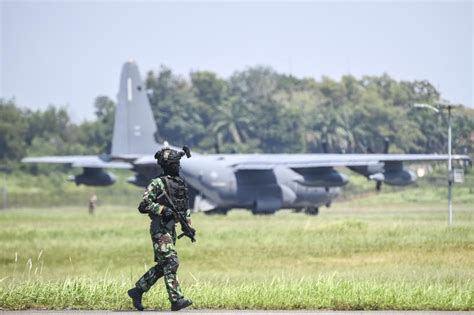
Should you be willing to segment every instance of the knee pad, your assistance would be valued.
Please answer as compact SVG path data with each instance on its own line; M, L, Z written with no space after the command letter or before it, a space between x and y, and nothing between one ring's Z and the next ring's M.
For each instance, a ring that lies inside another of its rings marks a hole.
M163 276L164 274L163 266L161 264L157 264L153 267L154 273L158 278L159 278Z
M173 255L166 259L164 267L164 273L167 274L173 273L173 274L177 273L177 272L179 265L179 261L177 256Z

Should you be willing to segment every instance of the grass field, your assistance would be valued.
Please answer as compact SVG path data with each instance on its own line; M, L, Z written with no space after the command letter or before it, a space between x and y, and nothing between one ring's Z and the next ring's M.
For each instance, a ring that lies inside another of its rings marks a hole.
M237 209L226 216L193 215L193 223L198 231L198 241L193 244L183 239L177 243L181 263L179 274L185 294L194 300L193 308L216 309L332 309L474 310L474 208L467 191L455 189L455 200L463 201L455 204L454 226L447 227L446 204L442 197L430 202L416 202L408 200L413 192L397 192L336 204L316 217L282 211L273 216L253 216ZM89 216L84 207L17 209L0 212L0 309L44 308L49 309L131 309L131 304L125 292L153 262L148 230L149 219L130 207L99 207L97 215ZM144 303L147 307L160 309L169 307L161 280L146 296Z

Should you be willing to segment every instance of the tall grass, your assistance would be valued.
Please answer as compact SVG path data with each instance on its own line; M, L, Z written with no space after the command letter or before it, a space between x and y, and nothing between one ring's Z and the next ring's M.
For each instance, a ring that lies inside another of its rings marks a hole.
M282 309L404 309L473 310L474 244L474 210L472 205L455 203L454 225L447 227L445 204L415 204L399 201L379 206L365 205L361 202L340 203L314 217L284 211L272 216L253 216L237 209L226 216L193 215L193 223L198 231L196 244L183 239L177 243L181 264L179 272L185 294L193 299L195 308ZM91 216L82 208L20 209L0 212L0 308L9 309L41 308L52 309L74 308L85 309L128 309L132 307L125 293L143 272L153 264L147 217L138 214L134 207L99 207L96 215ZM146 297L145 304L151 308L169 308L163 284L159 283Z
M209 281L204 282L184 283L186 294L195 301L194 308L213 309L322 309L347 310L414 310L425 309L448 310L473 310L472 284L469 279L463 284L451 285L443 282L423 281L416 284L402 280L386 282L374 280L363 280L355 281L332 275L313 279L307 278L275 278L266 282L248 282L236 283L228 281L219 285ZM0 297L2 308L11 309L45 308L52 309L131 309L131 304L126 292L132 285L131 281L79 278L67 279L53 281L29 281L15 285L0 288ZM144 303L149 309L169 309L165 290L161 287L145 295Z

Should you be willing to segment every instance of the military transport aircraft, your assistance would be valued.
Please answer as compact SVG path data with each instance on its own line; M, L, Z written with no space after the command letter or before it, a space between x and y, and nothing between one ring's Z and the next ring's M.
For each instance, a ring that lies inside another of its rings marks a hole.
M181 160L182 174L190 188L190 207L197 211L208 211L208 213L224 213L233 208L248 208L255 214L270 214L282 208L293 209L311 214L317 214L320 206L327 205L340 193L340 188L348 182L348 177L337 171L334 167L346 167L376 182L379 189L381 184L404 186L415 182L417 175L403 166L403 162L447 161L448 155L420 154L218 154L202 155L194 153L192 158ZM118 96L111 154L106 156L62 156L28 157L21 160L26 163L61 163L83 168L83 174L68 178L78 184L101 186L112 185L115 181L115 176L103 168L128 168L136 174L126 181L137 186L146 187L151 179L159 175L160 171L154 158L154 153L164 145L155 142L156 126L148 99L147 92L142 80L136 62L130 61L123 65ZM469 160L469 156L453 155L452 159Z

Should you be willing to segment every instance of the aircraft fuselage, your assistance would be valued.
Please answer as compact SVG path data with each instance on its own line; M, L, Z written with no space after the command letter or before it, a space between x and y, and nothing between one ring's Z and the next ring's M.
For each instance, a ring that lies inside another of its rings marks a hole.
M181 174L191 186L219 207L232 208L248 208L257 213L271 213L282 208L288 208L299 209L309 207L317 208L323 205L330 204L331 200L339 194L340 190L337 186L342 186L348 181L341 173L335 174L329 173L329 176L334 176L339 185L335 185L333 181L326 181L328 187L314 186L314 176L308 181L308 177L298 173L287 167L279 166L269 170L263 170L256 172L235 171L232 167L232 157L223 156L196 156L188 160L182 160L181 169ZM337 179L337 174L343 177Z

